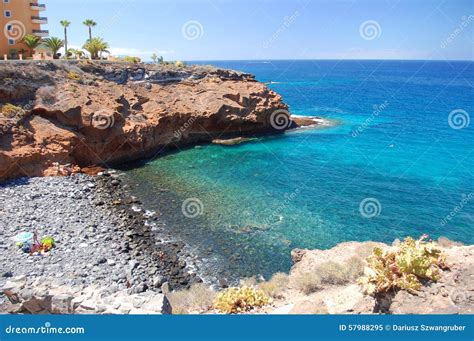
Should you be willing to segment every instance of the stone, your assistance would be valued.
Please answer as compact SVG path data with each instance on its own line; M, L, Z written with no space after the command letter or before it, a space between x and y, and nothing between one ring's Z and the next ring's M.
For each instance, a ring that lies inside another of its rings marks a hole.
M51 311L52 313L61 314L71 314L73 311L73 303L72 305L73 296L66 294L61 294L57 295L54 295L51 299Z
M327 314L329 313L327 308L325 304L322 300L313 300L305 299L295 303L289 313L292 314Z
M155 275L153 278L153 286L156 287L161 287L161 285L165 282L165 278L163 276L159 275Z
M170 287L168 282L164 282L161 287L161 290L163 294L167 294L170 293Z
M154 294L151 298L142 305L141 308L150 311L152 311L159 314L172 314L172 308L169 301L165 295L161 294Z

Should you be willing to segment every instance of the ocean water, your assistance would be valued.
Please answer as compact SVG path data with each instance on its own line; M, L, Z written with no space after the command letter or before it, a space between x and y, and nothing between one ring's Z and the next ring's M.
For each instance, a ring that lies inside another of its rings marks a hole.
M318 116L337 120L338 125L327 129L299 130L232 147L209 145L188 149L153 160L126 172L136 191L149 208L157 210L170 232L188 242L203 257L209 260L206 271L225 276L242 276L263 275L267 278L277 271L288 271L291 266L290 251L295 248L330 248L340 242L373 240L391 243L395 239L427 233L433 238L443 236L465 243L474 243L474 122L469 122L474 113L474 62L401 61L222 61L205 63L254 73L259 81L272 82L269 86L283 96L293 114ZM190 197L187 216L192 216L196 208L201 214L191 219L182 213L183 202Z

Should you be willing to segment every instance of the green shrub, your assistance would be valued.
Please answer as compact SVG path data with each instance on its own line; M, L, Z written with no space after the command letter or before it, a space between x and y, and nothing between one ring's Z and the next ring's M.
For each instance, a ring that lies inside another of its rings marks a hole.
M218 294L214 302L214 308L215 308L222 313L228 314L245 312L253 309L253 308L265 306L271 302L270 299L263 291L245 286L240 288L229 288L224 290Z
M22 108L9 103L7 103L1 107L1 112L5 117L9 118L13 118L17 117L18 118L22 118L25 114L25 110Z
M129 56L125 56L123 59L124 61L132 63L140 63L141 61L142 60L138 57Z
M67 75L67 77L71 80L76 81L80 81L81 79L80 75L77 73L73 71L69 71Z
M379 248L375 248L372 255L367 258L368 267L366 270L366 275L359 280L360 283L367 294L373 295L395 289L401 289L414 293L421 288L421 284L420 280L425 280L438 281L440 274L440 270L447 268L445 261L445 255L436 246L433 242L426 242L427 235L425 235L416 241L408 236L394 251L390 250L385 251Z

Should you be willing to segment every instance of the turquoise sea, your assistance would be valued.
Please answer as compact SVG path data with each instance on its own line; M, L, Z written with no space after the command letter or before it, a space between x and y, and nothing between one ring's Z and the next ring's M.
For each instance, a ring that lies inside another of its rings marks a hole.
M295 248L329 248L343 241L362 241L371 240L391 243L395 239L427 233L433 238L441 236L469 244L474 243L474 122L470 122L474 115L474 62L452 61L211 61L204 63L250 72L281 95L294 115L314 115L337 120L338 126L326 129L292 131L280 136L264 138L254 142L230 147L210 145L189 149L150 161L140 167L127 171L128 177L148 208L156 210L170 232L186 241L205 257L210 257L209 269L224 275L250 276L260 274L267 277L278 271L288 271L291 265L290 251ZM197 209L203 212L193 219L182 214L182 202L190 198L198 199Z

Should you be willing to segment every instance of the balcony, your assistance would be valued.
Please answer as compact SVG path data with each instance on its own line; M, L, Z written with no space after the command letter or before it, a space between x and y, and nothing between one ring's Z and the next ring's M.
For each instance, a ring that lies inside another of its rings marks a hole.
M33 30L33 34L38 37L47 37L49 35L49 31L47 30Z
M38 11L42 11L46 10L46 5L44 4L34 3L30 3L30 6L32 10Z
M42 24L47 24L48 22L48 21L47 17L33 16L32 15L31 19L33 23Z

